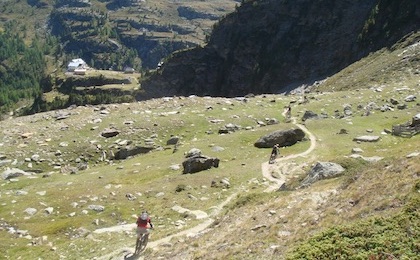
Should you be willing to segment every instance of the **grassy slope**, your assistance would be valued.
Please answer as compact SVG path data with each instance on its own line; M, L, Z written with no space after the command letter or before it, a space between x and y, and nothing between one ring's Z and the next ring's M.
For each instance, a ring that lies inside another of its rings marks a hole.
M138 103L105 106L111 113L103 117L92 107L80 107L69 111L73 115L62 121L54 121L52 112L2 121L0 147L8 159L17 159L17 168L28 169L28 163L24 160L37 152L46 161L32 166L52 173L51 177L42 179L40 173L32 178L20 177L18 182L0 181L0 250L9 258L32 259L36 257L55 259L62 255L70 259L90 258L112 252L134 243L133 233L86 235L81 228L92 231L97 228L135 222L134 216L144 207L151 212L157 228L153 236L153 241L181 230L173 223L182 219L190 227L199 222L192 217L177 213L170 208L174 205L211 212L211 208L238 189L242 190L238 198L234 199L213 225L214 229L199 237L172 240L173 247L153 252L149 250L145 253L153 258L160 256L176 259L208 258L254 259L258 257L277 259L283 257L286 250L324 229L373 216L385 216L398 214L409 199L414 183L418 176L420 166L416 158L408 159L407 154L417 151L420 143L419 135L412 138L402 138L380 134L383 129L409 120L419 111L416 102L407 103L408 109L383 112L375 111L368 117L362 117L356 107L372 101L382 106L391 97L401 101L409 94L419 94L418 76L403 65L399 74L406 76L373 85L383 85L383 92L376 92L372 89L349 90L308 94L310 103L293 106L293 115L299 117L308 109L318 113L325 111L330 119L306 121L306 126L318 138L318 147L309 157L292 160L306 171L317 161L337 161L348 169L344 177L318 182L309 189L270 194L262 193L265 187L261 172L261 163L267 160L271 149L256 149L252 145L260 136L278 129L289 129L292 125L283 122L281 114L284 106L297 96L259 96L246 103L237 100L201 98L177 98L169 101L154 100ZM96 163L100 154L95 152L94 144L99 144L106 149L119 139L131 140L136 144L143 144L143 139L157 134L155 142L164 147L171 134L182 137L178 153L172 153L172 148L111 163ZM220 167L192 175L185 175L169 169L170 165L183 163L183 153L194 147L201 149L205 155L216 156L221 159ZM54 153L61 149L62 157L74 167L76 157L93 155L89 162L90 168L75 175L63 174L52 168L49 161L58 161ZM354 147L362 147L364 156L383 156L383 161L376 163L364 163L356 159L346 158ZM242 130L228 135L218 135L217 131L224 123L234 123L243 126L255 126L253 131ZM367 134L366 129L373 129L373 134L381 136L381 142L358 144L352 141L353 137ZM352 104L354 115L346 119L332 119L335 110L342 112L344 103ZM122 132L117 138L105 139L99 136L101 129L116 126ZM232 185L231 189L210 188L211 180L228 177ZM308 141L281 150L284 155L302 152L309 147ZM279 119L281 124L256 128L256 121L273 117ZM32 237L18 237L7 232L8 225L27 231ZM98 213L88 210L88 214L81 213L91 204L105 205L105 212ZM352 81L352 74L340 76L342 83L336 85L339 90ZM39 210L32 218L22 211L30 206ZM175 188L181 184L189 185L188 190L177 193ZM23 139L19 136L27 131L35 134L29 139ZM371 73L361 60L359 72ZM46 236L45 242L29 245L41 236ZM44 213L45 207L55 207L51 216ZM349 135L336 135L341 128L348 129ZM128 192L138 197L133 202L126 199ZM212 146L220 146L226 149L218 153L212 150ZM208 123L212 119L224 119L223 124ZM102 118L102 123L92 124L94 118ZM25 190L29 195L17 195L19 190ZM68 147L59 147L60 142L68 142ZM406 85L408 90L394 91ZM79 204L75 209L71 205L72 201ZM293 179L298 180L304 176L296 175ZM41 191L47 191L44 196L37 194ZM73 218L68 215L73 212L77 213ZM132 119L133 125L124 124ZM258 225L266 226L251 230ZM176 115L167 112L179 111ZM199 200L191 199L191 194Z

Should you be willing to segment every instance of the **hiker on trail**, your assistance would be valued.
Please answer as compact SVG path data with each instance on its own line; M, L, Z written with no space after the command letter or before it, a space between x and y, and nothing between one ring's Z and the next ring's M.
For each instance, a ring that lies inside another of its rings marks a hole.
M147 211L143 211L139 217L138 217L136 222L137 226L137 237L139 237L143 234L145 234L148 236L150 232L149 229L153 229L153 225Z
M279 144L275 144L273 147L270 157L269 163L272 164L276 161L275 160L277 157L279 153Z

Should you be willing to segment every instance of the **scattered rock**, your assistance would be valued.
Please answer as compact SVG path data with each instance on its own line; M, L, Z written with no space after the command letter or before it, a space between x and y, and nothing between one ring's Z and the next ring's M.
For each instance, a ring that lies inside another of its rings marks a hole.
M350 104L346 104L345 106L344 104L344 108L343 110L344 116L350 116L354 113L352 113L352 108Z
M155 147L135 146L129 146L121 148L119 150L114 153L114 157L110 159L121 160L123 160L129 158L127 157L134 156L140 154L144 154L149 152L155 149Z
M176 165L172 165L168 168L174 171L180 170L181 167L180 164L174 164Z
M252 231L255 231L262 228L266 228L268 226L264 224L260 225L258 225L251 228Z
M301 120L304 121L308 120L309 119L317 119L320 117L317 114L312 111L306 110L308 111L305 111L304 115L303 115Z
M120 133L121 132L116 129L110 128L108 128L106 129L101 132L101 136L106 137L104 138L109 138L114 137L120 134Z
M33 208L26 208L24 211L25 213L31 216L35 215L37 213L37 209Z
M100 205L90 205L89 204L88 209L98 212L101 212L105 210L105 207Z
M359 154L365 152L360 148L353 148L351 152L354 154L354 153Z
M169 145L176 145L178 143L179 139L179 137L177 136L173 136L168 140L167 140L166 144Z
M44 210L45 212L45 213L49 215L53 213L54 209L53 207L48 207Z
M30 174L22 170L15 168L7 168L2 174L2 178L6 180L19 177L25 175L30 175Z
M21 138L23 139L27 139L33 136L33 134L34 133L29 132L21 134Z
M408 158L412 158L420 156L420 152L414 152L409 154L405 157Z
M242 128L238 125L234 125L236 124L228 123L230 124L225 125L223 128L219 129L218 133L221 134L227 134L232 133L241 129Z
M275 118L268 118L266 119L267 125L270 125L279 124L279 121Z
M130 201L132 201L137 199L133 194L129 193L128 193L124 196Z
M212 149L213 152L220 152L226 150L222 147L218 146L214 146Z
M302 181L302 186L308 186L315 182L319 180L335 177L339 175L346 170L340 165L335 163L329 162L318 162L309 172L307 177Z
M368 162L375 162L379 161L383 159L383 157L376 156L370 157L366 157L359 154L354 154L350 155L350 158L359 158L364 160Z
M416 100L416 96L414 95L410 95L408 96L403 100L406 102L414 102Z
M200 150L196 148L192 148L191 150L187 152L185 157L187 158L192 157L201 156L201 150Z
M17 190L15 194L18 196L23 196L28 194L28 192L23 190Z
M356 137L352 140L354 141L359 142L376 142L380 140L380 137L378 136L372 136L364 135L366 136L362 136Z
M340 134L348 134L348 130L344 129L339 129L341 130L337 133Z
M224 178L220 180L212 180L211 185L209 185L213 188L221 188L225 189L230 188L231 185L228 179Z

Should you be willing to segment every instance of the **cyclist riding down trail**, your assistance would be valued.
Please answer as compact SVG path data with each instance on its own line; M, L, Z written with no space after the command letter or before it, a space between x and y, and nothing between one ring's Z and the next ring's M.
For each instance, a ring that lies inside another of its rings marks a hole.
M148 236L150 232L148 228L153 229L153 225L147 211L143 211L141 215L138 217L136 222L137 224L137 238L140 238L142 234L144 234Z

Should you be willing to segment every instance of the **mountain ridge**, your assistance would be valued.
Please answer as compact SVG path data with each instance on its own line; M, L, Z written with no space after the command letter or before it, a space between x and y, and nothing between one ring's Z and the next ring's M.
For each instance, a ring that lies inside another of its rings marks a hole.
M161 70L142 83L142 87L153 96L178 94L183 95L195 94L200 95L223 96L286 92L289 85L298 86L304 84L309 84L333 74L372 52L384 47L388 48L405 36L418 30L420 19L418 2L407 0L396 3L395 1L330 1L319 3L308 1L246 1L235 11L219 22L215 28L206 46L173 54L167 61Z

